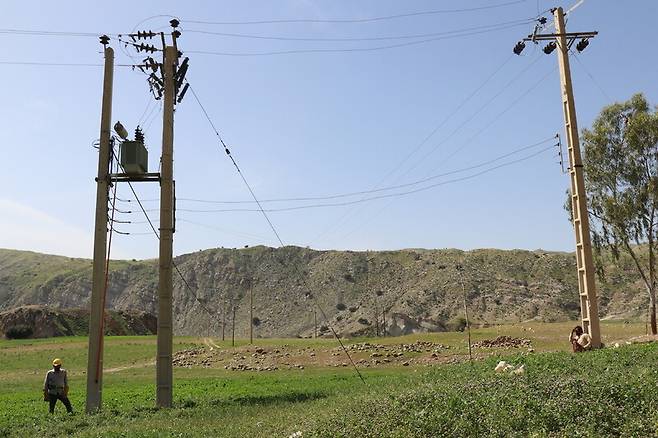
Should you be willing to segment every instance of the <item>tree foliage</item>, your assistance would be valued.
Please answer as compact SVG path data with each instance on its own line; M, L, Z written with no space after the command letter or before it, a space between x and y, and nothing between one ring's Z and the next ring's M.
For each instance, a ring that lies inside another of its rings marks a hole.
M656 282L656 251L658 244L658 113L651 109L643 94L636 94L630 100L605 107L594 122L591 130L583 129L582 140L584 148L584 170L589 212L592 225L592 239L595 249L607 248L617 260L622 252L631 256L649 294L652 333L656 334L655 298ZM646 248L646 257L640 249Z

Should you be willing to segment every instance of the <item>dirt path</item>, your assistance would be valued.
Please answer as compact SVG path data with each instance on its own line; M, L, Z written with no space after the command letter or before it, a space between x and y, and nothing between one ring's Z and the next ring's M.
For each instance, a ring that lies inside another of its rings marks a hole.
M212 351L215 349L220 349L222 348L211 339L212 338L207 337L202 339L205 345L209 347L210 351Z
M153 366L157 363L154 361L150 361L146 362L134 364L104 369L104 373L113 373L122 371L130 369L140 368L144 368L149 366Z

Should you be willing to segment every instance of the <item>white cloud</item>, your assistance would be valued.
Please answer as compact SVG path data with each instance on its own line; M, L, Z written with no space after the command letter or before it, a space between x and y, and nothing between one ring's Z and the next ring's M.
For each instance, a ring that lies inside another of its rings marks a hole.
M30 206L9 199L0 199L0 247L23 250L28 250L51 254L66 255L64 256L91 258L93 254L93 235L92 230L84 230L67 223L63 220Z

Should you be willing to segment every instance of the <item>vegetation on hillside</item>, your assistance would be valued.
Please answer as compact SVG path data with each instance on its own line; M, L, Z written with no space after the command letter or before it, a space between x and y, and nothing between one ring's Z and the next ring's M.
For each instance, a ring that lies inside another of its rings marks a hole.
M388 334L452 330L463 315L462 279L466 288L470 319L476 325L496 324L531 320L552 321L575 319L579 316L578 295L573 254L542 251L502 250L485 249L469 251L420 249L376 252L318 251L296 247L275 248L253 247L245 249L214 249L178 256L176 262L192 290L188 290L180 279L174 275L174 321L177 334L220 334L223 321L230 334L232 309L236 307L236 333L239 338L249 333L249 284L254 285L254 316L260 322L253 332L256 337L291 337L312 335L314 328L314 303L327 312L328 322L317 312L319 334L330 336L329 326L346 335L374 335L385 327ZM91 261L18 252L0 249L0 310L27 304L47 305L59 308L88 306L91 284ZM157 309L157 263L149 261L112 261L107 303L110 309L136 309L155 314ZM601 313L604 318L635 318L645 316L646 298L630 259L623 259L609 266L606 281L599 284ZM455 269L458 263L464 266L463 275Z

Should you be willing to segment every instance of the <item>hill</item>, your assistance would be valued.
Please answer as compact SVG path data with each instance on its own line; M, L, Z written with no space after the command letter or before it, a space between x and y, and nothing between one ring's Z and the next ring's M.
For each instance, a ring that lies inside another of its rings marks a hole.
M463 293L465 289L471 319L477 324L495 324L534 320L550 322L578 318L579 310L574 254L560 252L484 249L465 252L452 249L354 252L350 251L320 251L296 247L272 248L260 246L242 249L212 249L179 256L174 260L191 289L190 291L174 272L174 318L176 334L221 334L222 320L226 322L226 335L230 336L232 306L236 309L236 337L249 336L249 288L253 286L255 331L257 337L311 336L314 330L314 302L325 312L330 325L343 334L374 334L382 329L382 321L385 316L387 334L445 330L458 327L463 313ZM91 261L22 251L0 249L0 311L27 305L43 305L58 308L82 308L88 305L91 286ZM109 310L135 310L157 314L157 260L112 261L107 301ZM605 318L638 318L646 313L646 295L628 259L606 268L606 282L599 282L601 316ZM321 311L316 314L320 334L330 333ZM463 275L456 268L457 263L464 265Z
M55 309L38 306L23 306L0 313L0 337L40 338L62 336L82 336L88 334L89 324L89 309ZM120 310L105 312L105 335L139 335L156 334L157 319L152 315L145 312ZM20 331L17 337L16 330Z

